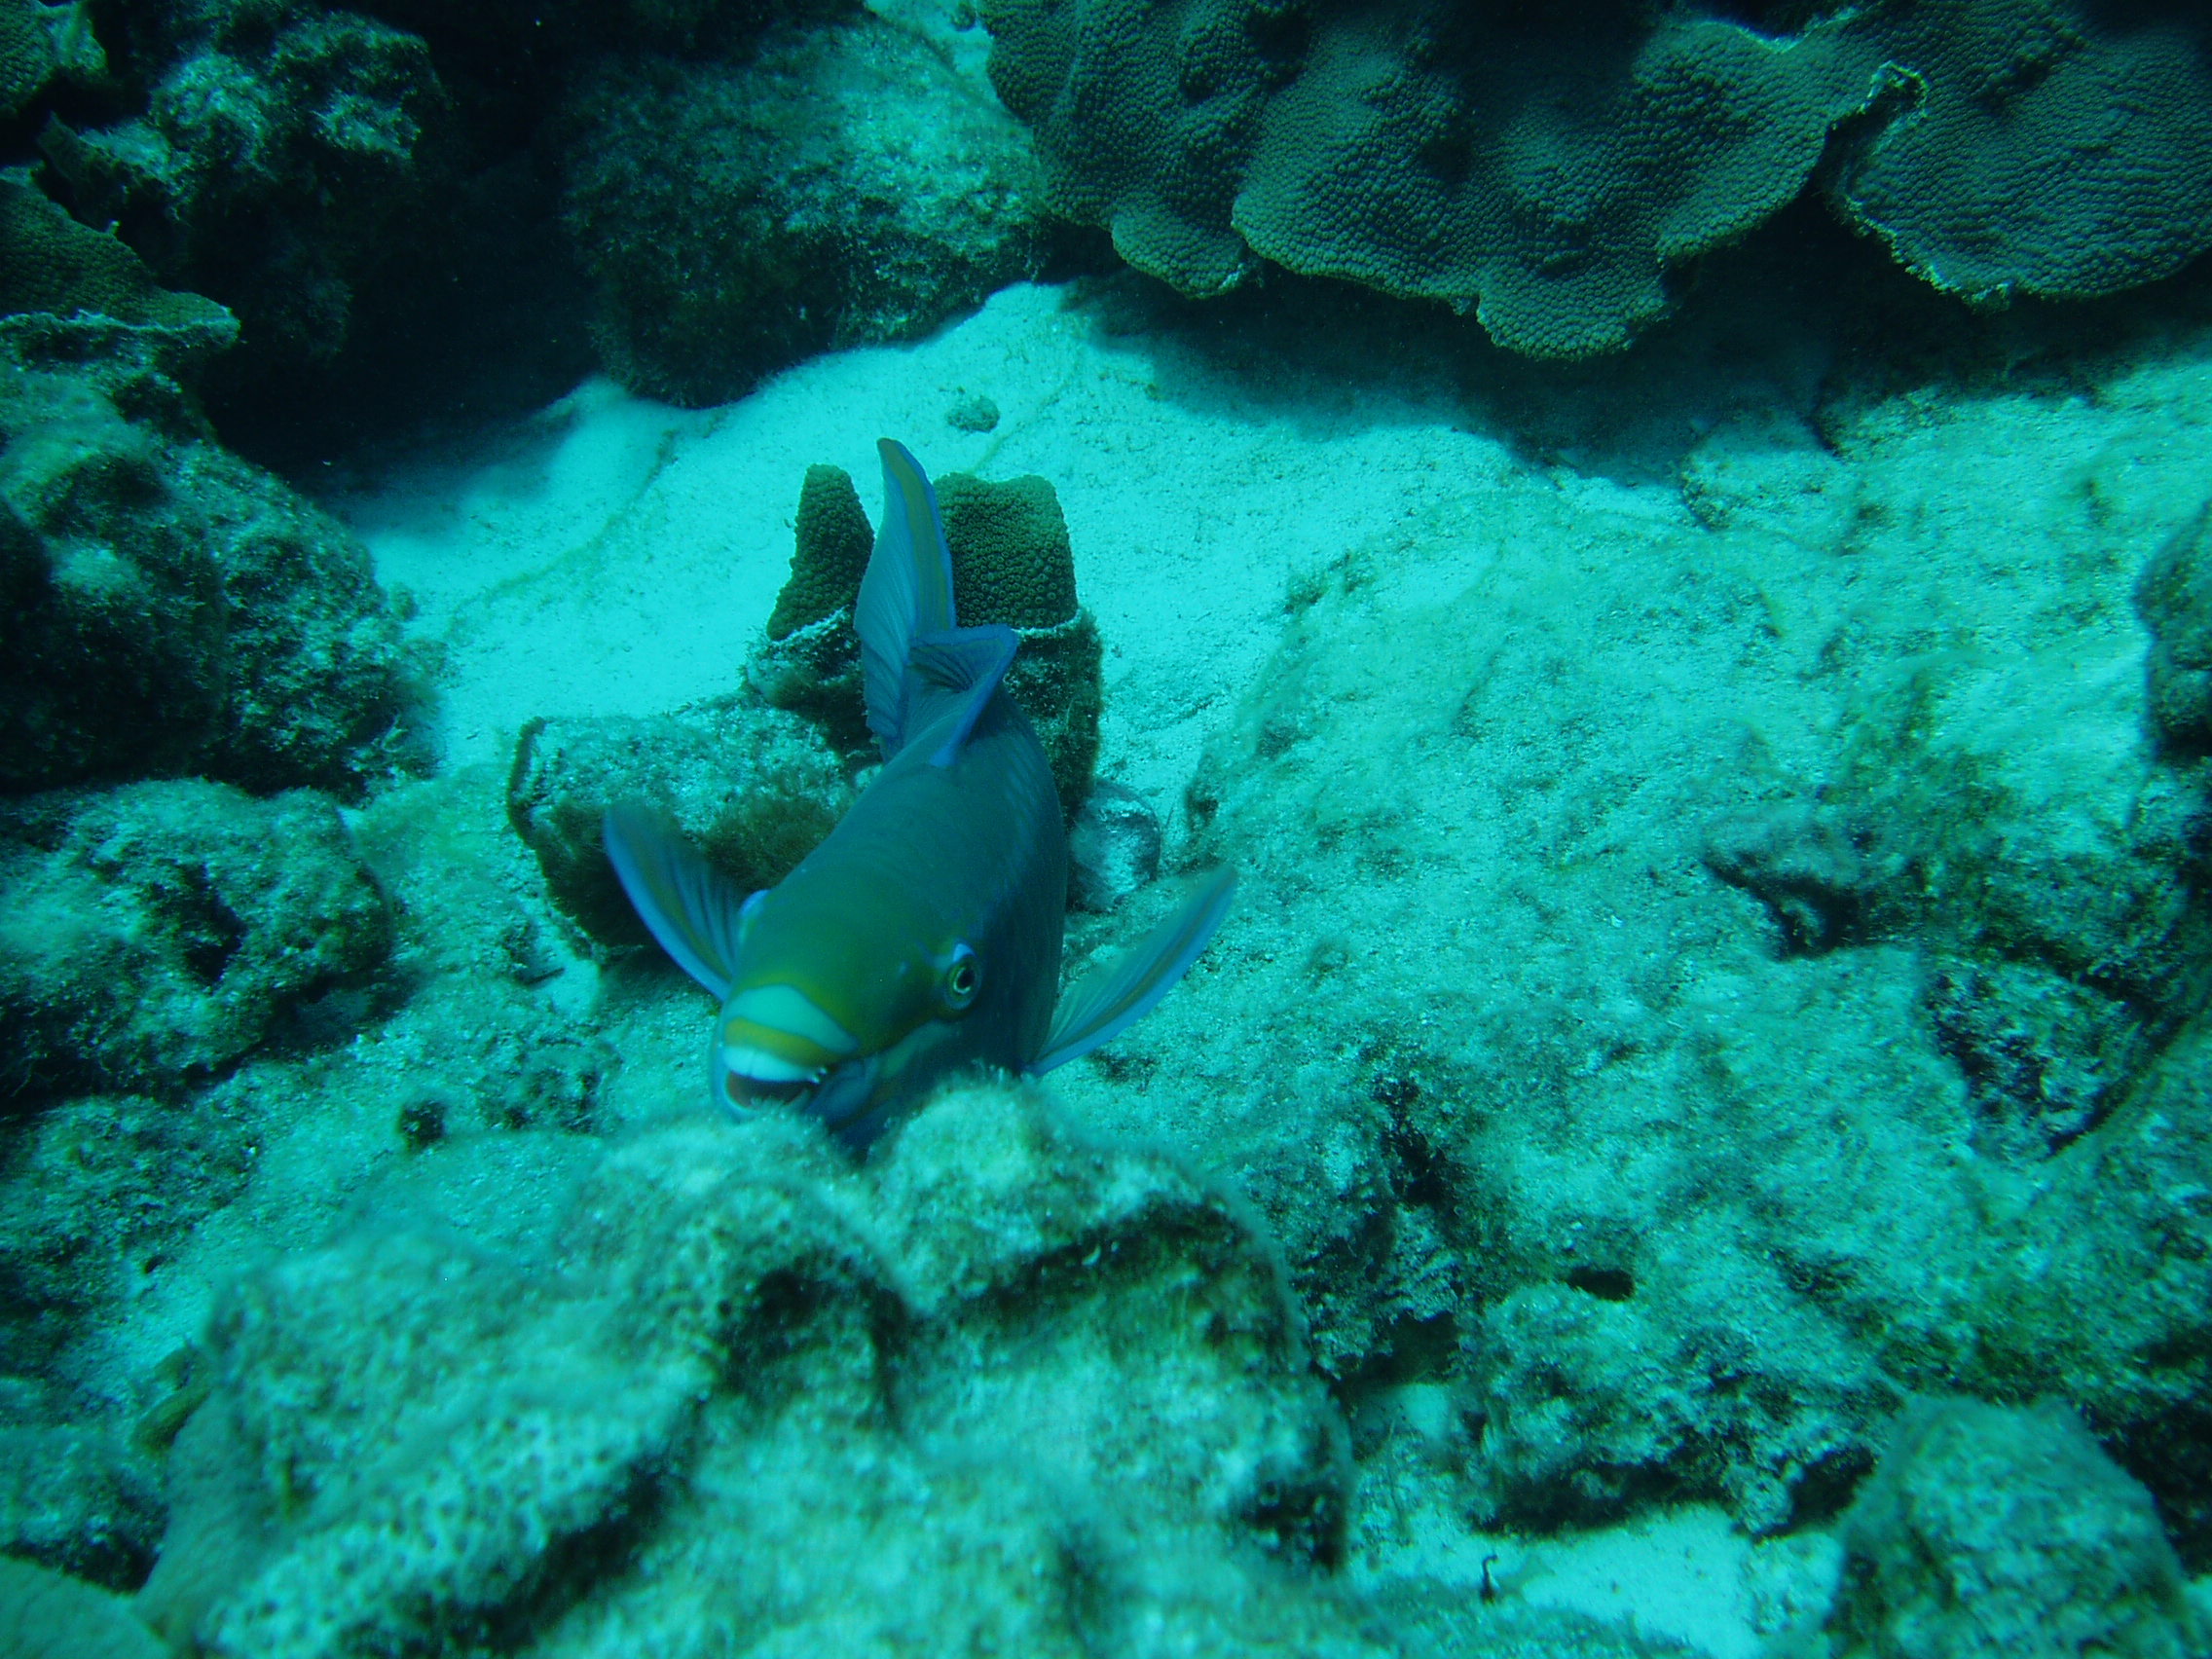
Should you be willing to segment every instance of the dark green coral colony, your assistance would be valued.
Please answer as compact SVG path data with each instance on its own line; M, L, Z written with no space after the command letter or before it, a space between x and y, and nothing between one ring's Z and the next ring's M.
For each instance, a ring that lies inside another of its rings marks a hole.
M2212 72L2180 23L2124 28L2101 9L2061 0L1784 9L1799 32L1774 33L1686 8L1456 6L1433 0L1211 0L1169 10L1131 0L993 0L991 76L1008 108L1033 129L1054 210L1108 230L1127 261L1196 295L1243 282L1262 260L1474 313L1499 345L1543 357L1615 350L1674 304L1677 268L1740 237L1793 200L1823 166L1836 210L1934 286L1974 301L2105 294L2165 276L2212 242Z
M791 576L779 594L768 624L769 639L780 642L798 630L832 618L851 607L872 547L872 530L850 475L836 466L817 464L807 468L795 520L795 546Z
M1072 814L1090 791L1102 706L1102 650L1095 623L1077 602L1072 548L1057 496L1050 481L1033 475L998 483L952 472L934 485L954 567L955 611L964 625L1002 623L1015 628L1022 642L1006 685L1039 729L1065 810ZM851 613L873 536L850 476L838 467L810 467L802 490L792 573L771 614L768 642L748 665L751 682L772 704L814 719L840 750L865 751L867 736Z
M1102 706L1102 649L1095 621L1078 607L1071 543L1056 493L1050 481L1034 474L997 483L955 472L938 480L936 488L953 563L956 613L964 625L1002 623L1016 628L1022 645L1007 679L1008 689L1037 726L1065 810L1071 816L1088 794L1098 751L1098 726Z

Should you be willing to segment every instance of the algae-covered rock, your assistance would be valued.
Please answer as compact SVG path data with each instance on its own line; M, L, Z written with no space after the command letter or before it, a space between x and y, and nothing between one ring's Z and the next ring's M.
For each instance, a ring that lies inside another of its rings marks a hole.
M191 330L39 313L11 319L0 348L0 690L18 715L0 732L0 786L18 791L120 775L198 771L266 792L308 784L350 794L407 762L401 719L417 695L397 628L358 539L272 476L220 449L173 375Z
M363 866L330 799L304 790L260 801L225 785L183 782L131 785L102 793L36 797L12 809L0 870L7 901L0 908L0 1021L18 1089L45 1096L74 1085L167 1089L225 1068L265 1040L288 1014L377 968L390 945L392 922L385 899Z
M588 936L607 943L642 943L647 938L607 860L600 825L609 806L630 801L666 814L744 892L775 885L830 831L851 798L838 757L805 720L779 711L727 703L651 719L612 718L532 721L520 736L508 789L509 820L538 860L554 901Z
M608 69L572 110L567 215L572 238L599 292L598 340L610 370L632 388L690 405L739 396L763 376L818 350L916 336L979 304L994 289L1036 273L1043 257L1042 228L1029 203L1033 167L1014 124L971 92L930 43L863 12L822 27L776 31L749 63L635 64Z
M1274 1227L1310 1319L1314 1356L1357 1414L1406 1388L1433 1389L1471 1424L1456 1457L1370 1464L1382 1492L1520 1529L1592 1525L1689 1498L1715 1500L1754 1532L1800 1526L1839 1511L1874 1460L1901 1396L1927 1390L2074 1400L2164 1506L2194 1564L2210 1536L2212 1466L2195 1454L2207 1406L2204 1034L2203 777L2148 745L2137 571L2201 498L2200 462L2176 461L2157 509L2123 520L2087 500L2073 458L2094 452L2105 417L1996 393L1963 403L1899 401L1828 429L1842 491L1871 503L1841 558L1782 517L1694 512L1589 483L1557 506L1531 487L1507 509L1457 497L1406 547L1315 582L1189 789L1169 864L1229 863L1242 875L1238 905L1179 995L1051 1085L1087 1122L1159 1135L1247 1191ZM2137 422L2199 459L2194 364L2187 395ZM1411 1532L1378 1497L1371 1535ZM1137 894L1132 928L1163 903Z
M14 1557L36 1562L106 1587L129 1587L141 1581L153 1560L167 1519L159 1459L115 1420L65 1420L54 1413L0 1409L0 1563ZM20 1390L21 1379L0 1376L10 1394ZM13 1652L0 1633L0 1652ZM17 1362L13 1355L0 1369L3 1374Z
M2212 751L2212 503L2166 540L2145 567L2136 590L2136 605L2153 638L2147 670L2150 723L2157 741L2185 756Z
M1345 1630L1328 1608L1286 1583L1260 1609L1246 1549L1302 1562L1333 1549L1345 1496L1334 1410L1301 1366L1295 1322L1271 1257L1229 1204L1153 1156L1082 1147L1047 1126L1030 1092L996 1087L954 1091L914 1119L870 1168L855 1171L796 1120L681 1119L639 1135L597 1160L557 1229L495 1250L434 1226L368 1231L271 1266L225 1298L206 1344L214 1390L179 1434L171 1464L176 1517L140 1609L171 1641L209 1653L459 1652L488 1627L520 1653L695 1655L742 1650L1086 1652L1114 1630L1227 1640L1235 1609L1280 1639ZM411 1211L469 1212L480 1167L417 1161Z
M446 95L423 38L355 13L295 5L206 4L151 13L129 35L129 74L144 99L135 112L111 126L78 129L56 120L42 134L42 148L83 218L119 224L161 280L211 296L237 312L246 327L239 373L298 372L342 349L356 306L355 287L387 252L396 219L411 208L419 213Z
M1929 1400L1907 1411L1880 1466L1844 1520L1848 1563L1844 1590L1825 1631L1837 1659L1972 1659L2000 1655L2030 1659L2095 1652L2140 1659L2186 1659L2212 1639L2186 1596L2182 1571L2148 1493L2107 1457L2074 1413L2055 1403L2012 1410L1966 1400Z

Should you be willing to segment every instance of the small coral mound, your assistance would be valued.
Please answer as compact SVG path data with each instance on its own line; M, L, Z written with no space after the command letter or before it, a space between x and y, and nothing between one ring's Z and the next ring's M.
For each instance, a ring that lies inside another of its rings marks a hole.
M771 641L782 641L799 629L829 620L850 609L872 549L873 533L850 474L835 465L810 465L803 481L795 521L795 546L790 578L780 592L767 627Z
M1039 728L1064 810L1072 816L1088 794L1098 748L1098 723L1102 708L1102 647L1094 620L1078 607L1072 550L1058 497L1049 480L1032 475L997 483L955 472L938 480L937 491L953 563L956 612L965 625L1004 623L1021 634L1020 649L1007 677L1007 689Z
M873 742L866 726L859 644L853 625L853 607L872 548L873 532L850 474L833 465L814 465L806 472L795 521L795 544L789 577L770 615L767 640L747 660L748 682L774 707L795 713L817 723L832 746L845 755L867 751Z
M2208 1635L2187 1600L2181 1567L2148 1493L2110 1460L2072 1412L2052 1402L2023 1411L1949 1399L1923 1402L1905 1414L1890 1452L1846 1517L1847 1586L1826 1631L1838 1659L1876 1654L1892 1659L1977 1659L1984 1654L2032 1659L2089 1653L2171 1659L2201 1652Z
M963 625L1006 624L1020 634L1020 649L1006 679L1007 689L1038 728L1065 812L1073 816L1090 791L1102 706L1102 648L1095 622L1078 604L1072 547L1056 493L1049 480L1034 475L999 482L949 472L934 484L953 567L955 610ZM810 467L801 497L792 572L771 615L768 642L750 659L748 681L770 703L815 719L832 743L849 754L869 747L852 611L873 536L849 475L837 467Z

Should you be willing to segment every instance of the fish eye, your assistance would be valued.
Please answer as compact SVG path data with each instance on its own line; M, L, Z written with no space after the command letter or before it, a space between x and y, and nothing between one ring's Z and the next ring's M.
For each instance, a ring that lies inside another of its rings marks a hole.
M946 1006L955 1011L964 1010L972 1004L980 987L980 963L975 951L964 942L956 945L942 978L942 994Z

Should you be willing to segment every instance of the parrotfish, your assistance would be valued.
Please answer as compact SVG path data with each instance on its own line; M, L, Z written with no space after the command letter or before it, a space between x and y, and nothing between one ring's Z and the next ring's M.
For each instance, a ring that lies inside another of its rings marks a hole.
M671 957L721 1003L710 1057L710 1093L719 1106L742 1113L769 1100L798 1103L858 1151L948 1076L977 1068L1036 1077L1094 1051L1157 1006L1203 950L1228 912L1235 872L1218 868L1131 950L1059 996L1068 857L1062 811L1041 741L1002 683L1019 643L1010 626L958 626L949 553L929 478L904 447L881 440L886 503L855 607L867 722L885 756L880 770L826 839L776 887L744 896L655 814L633 806L610 809L603 824L609 860L643 921Z

